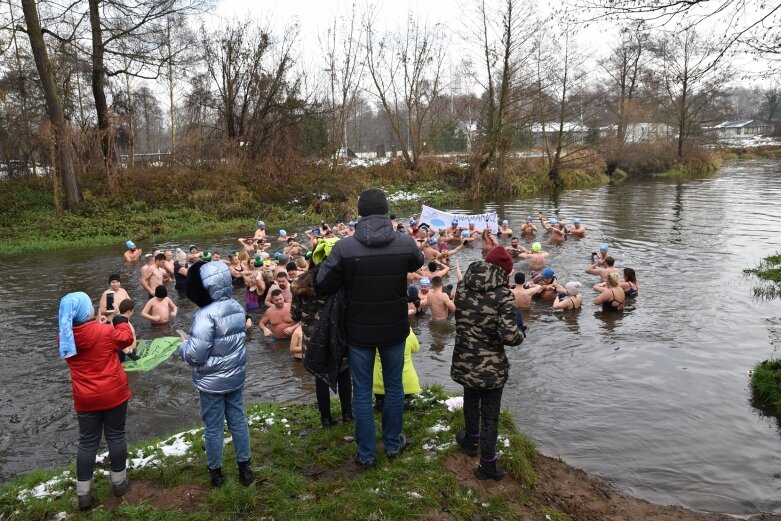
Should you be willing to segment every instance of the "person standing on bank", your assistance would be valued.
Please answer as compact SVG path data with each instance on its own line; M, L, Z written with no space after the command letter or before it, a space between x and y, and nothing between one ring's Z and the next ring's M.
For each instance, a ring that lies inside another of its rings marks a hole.
M232 282L228 266L224 263L198 261L189 268L187 279L187 297L200 308L194 315L190 335L181 334L183 342L179 350L180 355L192 368L192 379L199 392L201 415L205 428L205 439L207 462L212 486L219 487L225 482L222 472L224 425L226 420L233 439L241 485L248 486L255 481L250 465L250 438L243 397L246 361L245 338L246 333L245 312L239 303L232 298Z
M343 288L346 294L345 327L353 386L353 405L355 421L355 435L358 452L354 460L366 470L376 464L376 436L372 404L373 370L376 349L378 349L382 363L385 392L385 403L382 414L382 438L388 459L395 460L409 443L402 431L404 399L402 375L406 339L410 331L407 302L407 274L420 268L424 261L423 255L410 235L396 233L388 216L388 203L384 192L377 188L369 188L361 193L358 202L358 212L361 218L356 225L354 234L337 242L319 270L316 280L316 292L325 296Z
M134 335L129 323L122 323L114 327L109 323L95 320L94 308L89 297L81 291L65 295L60 301L59 314L59 354L67 361L70 371L74 405L77 414L79 429L79 438L76 467L77 479L77 503L80 510L90 509L94 503L93 477L97 451L102 436L105 435L110 461L110 478L114 495L121 496L128 490L130 483L126 473L127 445L125 434L127 407L131 395L126 374L120 363L117 353L124 350L129 351L134 342Z
M513 292L508 287L509 275L513 269L512 258L504 247L497 246L486 257L485 261L472 262L456 292L456 335L451 368L451 378L464 387L464 401L463 405L465 429L456 433L456 442L467 454L474 456L480 453L480 463L474 473L479 480L491 479L500 480L505 474L497 463L496 446L503 388L508 378L509 364L504 347L519 345L524 339L516 321Z

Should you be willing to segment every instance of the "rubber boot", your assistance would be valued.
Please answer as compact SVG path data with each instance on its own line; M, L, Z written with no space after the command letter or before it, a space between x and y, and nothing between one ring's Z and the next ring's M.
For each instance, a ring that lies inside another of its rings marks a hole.
M216 488L216 487L220 487L225 483L225 479L222 474L221 467L214 469L209 469L210 479L211 485Z
M455 439L457 443L467 455L474 457L478 454L479 435L469 435L465 430L461 430L456 433Z
M333 420L331 416L329 415L325 417L321 417L321 424L323 428L328 428L337 425L337 422Z
M479 480L484 480L491 479L498 481L504 477L505 473L497 463L498 456L494 456L491 460L486 460L481 458L479 466L477 468L474 472L475 477Z
M76 487L77 491L77 502L79 510L87 510L92 508L94 502L93 483L93 479L83 481L77 481Z
M110 482L111 480L113 494L117 497L124 495L128 490L130 486L130 481L127 477L127 469L122 469L124 470L118 472L110 471Z
M244 462L238 462L238 470L240 483L245 486L249 486L253 484L255 480L253 473L251 469L251 462L252 461L248 460Z

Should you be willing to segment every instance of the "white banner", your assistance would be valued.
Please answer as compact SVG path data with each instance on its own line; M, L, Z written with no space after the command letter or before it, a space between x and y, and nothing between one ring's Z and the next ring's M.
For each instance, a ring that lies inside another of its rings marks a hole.
M494 234L498 231L498 220L496 212L492 212L481 214L469 215L448 213L422 204L419 224L426 223L433 229L438 230L449 227L453 221L458 221L458 228L467 229L469 224L474 224L476 230L481 231L487 227L491 229Z

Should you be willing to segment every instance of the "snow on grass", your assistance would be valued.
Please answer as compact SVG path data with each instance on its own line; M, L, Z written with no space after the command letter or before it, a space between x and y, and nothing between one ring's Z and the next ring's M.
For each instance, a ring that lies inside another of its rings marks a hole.
M445 400L445 404L447 405L448 411L453 412L463 409L463 396L455 396L457 397L452 397Z
M64 488L68 486L71 482L70 471L65 471L48 480L33 487L34 488L20 490L17 497L22 502L27 503L32 499L52 499L60 497L65 492Z

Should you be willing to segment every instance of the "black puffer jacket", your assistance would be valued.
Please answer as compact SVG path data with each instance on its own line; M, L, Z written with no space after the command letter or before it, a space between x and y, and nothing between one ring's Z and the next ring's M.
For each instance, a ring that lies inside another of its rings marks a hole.
M420 269L424 260L423 255L411 236L395 232L388 216L370 215L359 220L353 236L338 241L318 272L316 287L318 294L325 295L336 292L340 287L345 289L347 304L345 319L346 336L349 344L362 347L385 347L403 343L410 332L407 310L407 273Z

